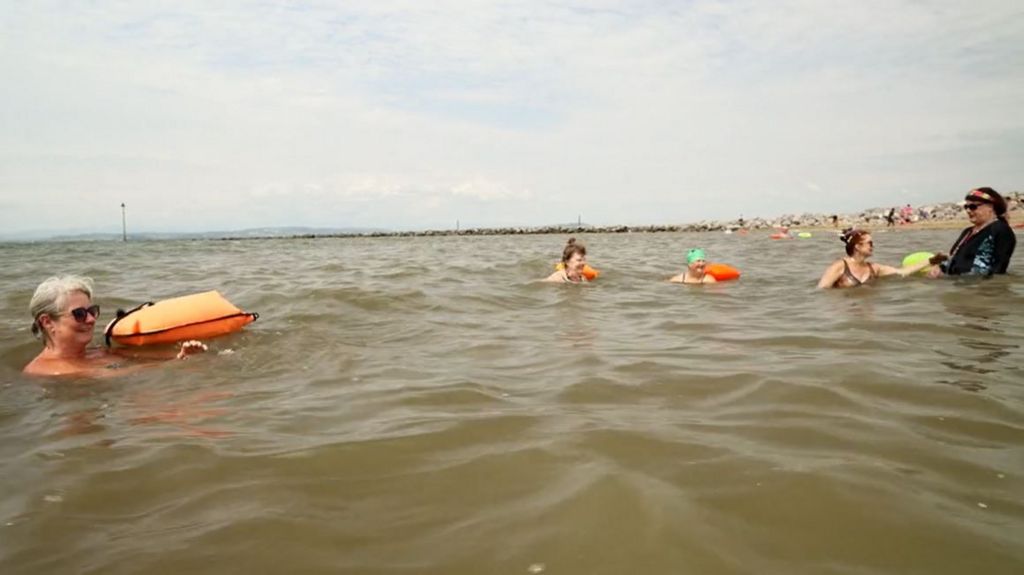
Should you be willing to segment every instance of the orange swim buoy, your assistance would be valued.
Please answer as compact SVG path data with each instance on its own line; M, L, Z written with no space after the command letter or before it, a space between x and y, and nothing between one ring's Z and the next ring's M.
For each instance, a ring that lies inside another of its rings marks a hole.
M705 266L705 273L712 276L718 281L725 281L736 280L740 278L741 272L737 269L726 264L716 263L710 263Z
M585 264L582 271L582 275L589 281L592 281L597 278L600 274L599 270L590 267L589 265ZM559 262L555 267L556 270L561 270L565 267L563 263Z
M134 346L174 343L192 339L206 339L235 332L258 318L258 314L242 311L216 291L210 291L144 304L127 312L119 312L118 317L107 325L104 331L107 346L112 340L118 344Z

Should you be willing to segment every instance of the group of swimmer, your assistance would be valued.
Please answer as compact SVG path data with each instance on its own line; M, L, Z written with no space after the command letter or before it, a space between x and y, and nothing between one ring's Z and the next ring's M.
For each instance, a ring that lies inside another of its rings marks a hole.
M564 248L561 261L555 272L542 280L547 282L564 283L582 283L587 282L597 274L586 265L586 247L571 237ZM700 284L716 283L718 280L706 271L707 265L706 255L703 249L695 248L688 251L687 256L687 268L681 273L669 279L671 283Z
M869 232L862 230L846 230L841 237L846 246L846 256L830 265L825 271L818 284L818 288L845 287L854 287L868 283L876 278L895 274L906 276L933 266L928 272L928 276L934 278L944 275L956 276L965 275L990 276L994 274L1005 274L1016 245L1016 237L1007 219L1007 201L992 188L984 187L971 190L965 197L964 208L972 225L964 229L952 246L948 255L939 253L924 261L898 268L866 261L873 255L873 241Z
M835 288L854 287L867 284L880 277L897 275L905 277L928 268L928 277L970 275L989 276L995 274L1005 274L1016 243L1016 237L1007 220L1007 201L991 187L972 189L964 198L964 208L971 225L963 230L948 253L938 253L922 261L897 267L867 261L873 254L874 242L869 230L847 229L839 236L845 245L846 256L835 261L824 271L818 284L818 288ZM571 237L563 251L561 262L558 269L542 281L568 283L587 283L586 248ZM673 283L694 284L717 283L717 279L707 272L707 259L704 250L697 248L687 251L687 269L668 280Z
M928 276L1005 274L1016 243L1015 235L1007 220L1007 202L992 188L977 188L966 194L964 208L972 225L962 231L947 255L940 253L922 262L900 268L869 262L874 246L871 234L863 230L847 230L841 237L845 245L846 256L832 263L825 271L817 286L822 288L851 287L867 284L879 277L894 275L906 276L934 265ZM29 375L103 375L120 366L120 360L139 357L139 352L128 353L116 348L89 348L101 308L93 303L93 285L90 279L77 276L50 277L39 285L31 298L29 310L33 319L32 333L43 342L43 350L22 370ZM543 281L583 284L597 273L586 266L586 247L570 238L563 251L560 268ZM708 263L704 250L691 248L687 255L687 268L668 281L685 284L709 284L718 281L707 270ZM191 339L182 343L176 352L147 354L150 359L184 359L207 350L207 345Z

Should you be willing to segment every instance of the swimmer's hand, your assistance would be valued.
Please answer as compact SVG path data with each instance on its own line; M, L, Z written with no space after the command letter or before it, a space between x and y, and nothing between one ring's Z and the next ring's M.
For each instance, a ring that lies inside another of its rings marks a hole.
M939 253L928 259L930 265L936 265L941 263L949 259L948 255L941 253Z
M208 350L208 346L197 340L190 340L182 343L178 354L177 354L176 359L185 359L191 355L204 352Z

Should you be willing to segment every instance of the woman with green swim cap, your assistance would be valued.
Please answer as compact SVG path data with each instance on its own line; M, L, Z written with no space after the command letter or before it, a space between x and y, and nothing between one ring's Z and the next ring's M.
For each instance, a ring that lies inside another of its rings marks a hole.
M682 273L668 280L673 283L694 284L700 284L717 283L717 279L711 275L706 273L706 266L707 264L705 252L699 248L695 248L688 251L687 256L687 269Z

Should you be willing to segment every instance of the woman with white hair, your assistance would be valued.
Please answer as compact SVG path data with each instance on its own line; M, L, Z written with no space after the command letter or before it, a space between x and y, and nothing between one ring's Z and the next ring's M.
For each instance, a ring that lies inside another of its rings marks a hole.
M99 306L92 303L93 285L91 278L72 275L48 278L38 286L30 302L29 311L33 318L32 333L43 341L44 348L22 371L28 375L101 375L104 369L116 368L119 355L105 348L89 348L100 311ZM188 341L183 343L176 358L183 359L195 353L206 351L207 347L199 341Z

